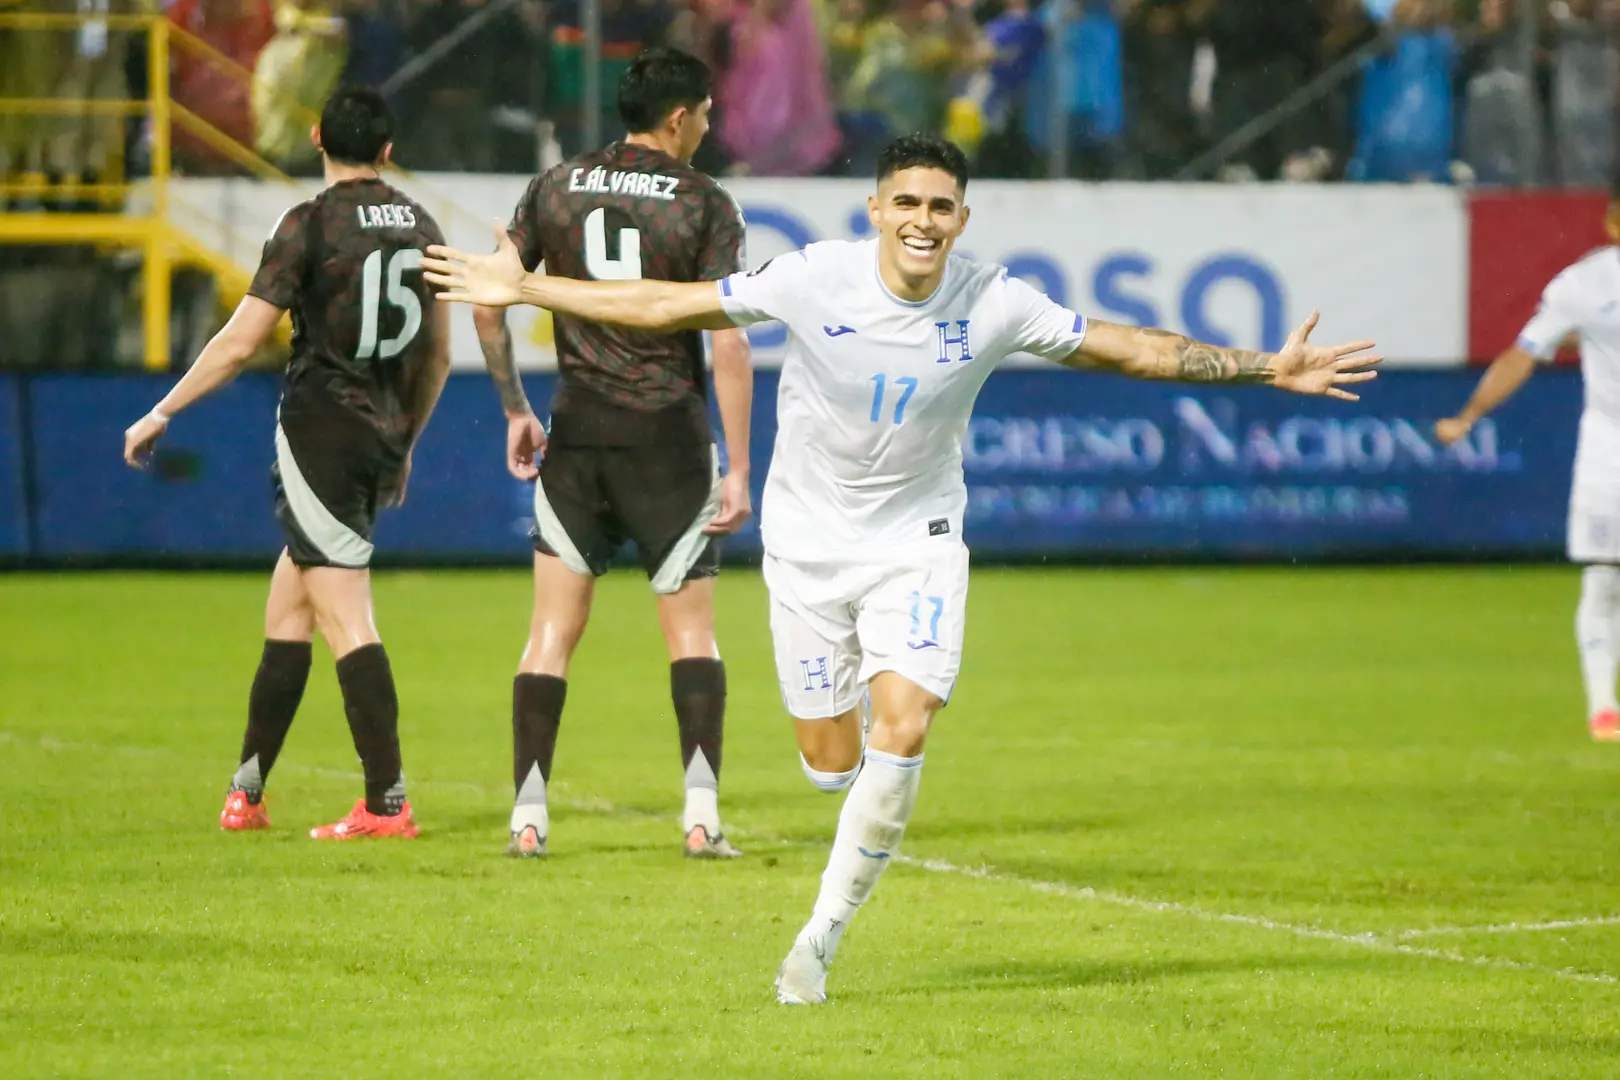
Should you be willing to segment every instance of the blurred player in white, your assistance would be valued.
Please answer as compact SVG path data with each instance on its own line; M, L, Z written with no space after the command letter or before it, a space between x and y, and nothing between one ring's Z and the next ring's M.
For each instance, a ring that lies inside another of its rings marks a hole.
M1566 538L1568 559L1583 566L1582 587L1574 623L1588 701L1589 732L1595 741L1620 742L1620 712L1616 696L1617 669L1620 665L1620 245L1620 196L1609 204L1605 227L1614 244L1595 250L1558 274L1545 288L1539 308L1514 343L1492 362L1462 412L1436 423L1436 436L1447 445L1465 437L1476 422L1510 398L1533 372L1537 361L1550 361L1569 334L1578 335L1586 402L1580 423Z
M717 283L583 282L524 274L508 242L486 257L435 247L424 265L449 299L496 305L526 302L576 316L647 329L722 328L778 319L787 325L790 342L779 385L778 434L762 505L765 564L780 691L795 724L804 772L822 791L848 790L817 903L777 975L777 1000L793 1005L825 1001L825 975L845 929L897 850L916 800L928 730L949 697L960 666L969 565L961 528L966 497L960 445L976 395L991 370L1007 356L1025 351L1074 367L1099 367L1143 378L1269 383L1288 390L1355 400L1346 386L1373 378L1370 341L1330 348L1307 345L1313 315L1278 355L1204 345L1169 332L1089 322L996 266L949 255L967 222L965 158L952 143L908 135L883 150L869 212L876 239L814 244ZM870 694L870 732L863 737L860 702Z

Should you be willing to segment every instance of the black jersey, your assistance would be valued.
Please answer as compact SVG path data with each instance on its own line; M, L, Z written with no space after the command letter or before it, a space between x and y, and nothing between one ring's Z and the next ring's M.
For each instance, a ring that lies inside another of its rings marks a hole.
M562 163L531 181L508 227L527 270L544 263L549 273L575 278L607 280L652 279L685 282L721 279L743 268L744 226L737 204L713 178L655 149L621 142ZM618 445L709 440L701 335L696 331L664 336L560 316L554 321L560 380L552 406L552 437L563 444Z
M423 279L420 266L426 245L444 242L440 228L419 204L378 178L335 183L313 199L288 209L268 239L248 293L292 312L294 331L282 402L283 418L305 411L333 417L331 406L372 428L385 446L402 455L421 419L411 415L411 388L431 353L432 287Z

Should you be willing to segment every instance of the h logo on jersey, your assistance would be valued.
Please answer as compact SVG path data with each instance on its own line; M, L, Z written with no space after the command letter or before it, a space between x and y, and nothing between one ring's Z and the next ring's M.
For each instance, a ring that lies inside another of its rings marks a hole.
M950 331L951 323L942 321L936 323L939 347L938 363L967 362L973 359L969 344L969 332L970 320L960 319L955 321L956 333L953 337ZM952 349L960 350L956 355L952 355Z
M801 659L800 663L804 678L804 690L810 691L831 689L831 685L828 657L821 656L810 659Z

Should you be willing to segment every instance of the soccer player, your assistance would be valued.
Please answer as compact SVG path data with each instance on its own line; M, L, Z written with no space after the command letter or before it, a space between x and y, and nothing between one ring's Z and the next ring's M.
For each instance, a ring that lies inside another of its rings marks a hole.
M474 312L480 340L507 419L507 469L519 479L535 480L534 591L530 631L513 684L514 805L509 823L509 853L518 856L543 856L548 836L547 788L566 694L568 665L586 627L595 583L624 539L633 540L653 590L670 660L670 684L684 771L683 850L694 858L730 858L741 854L722 833L718 807L726 681L714 631L713 604L719 535L735 531L749 516L749 421L752 391L748 344L742 331L729 327L714 334L714 382L730 465L721 480L708 419L702 338L696 329L667 336L558 315L554 327L560 377L552 403L549 437L530 407L517 374L504 310L484 307ZM709 126L710 74L703 62L676 49L656 48L640 54L619 84L619 107L628 138L558 165L531 181L503 238L524 266L576 278L715 281L741 269L744 228L737 205L715 181L689 165Z
M424 249L444 237L423 207L379 177L391 153L392 118L380 94L345 88L329 99L311 136L323 156L326 187L319 195L286 211L271 232L247 296L175 387L125 432L125 460L140 467L177 413L236 377L249 357L269 339L284 310L293 311L294 338L275 431L274 508L287 540L271 578L262 657L249 693L247 732L219 822L227 831L268 828L263 788L299 706L310 668L312 633L318 628L335 658L345 711L364 773L365 795L340 822L311 830L314 838L415 837L418 832L406 794L397 730L398 704L390 665L373 618L369 574L375 513L403 501L414 447L441 393L449 368L449 321L420 273Z
M1616 678L1620 660L1620 320L1615 313L1620 292L1620 232L1620 190L1613 191L1604 224L1613 244L1593 251L1558 274L1544 289L1540 306L1515 342L1492 361L1461 413L1436 422L1438 440L1449 445L1465 437L1476 422L1510 398L1531 375L1538 360L1549 361L1569 334L1578 334L1586 404L1580 422L1566 537L1568 559L1582 566L1582 586L1575 619L1575 631L1587 697L1590 738L1604 742L1620 742L1620 710L1617 706Z
M906 136L888 145L879 157L877 190L867 203L875 239L813 244L715 284L591 283L523 274L510 243L487 257L430 248L427 278L449 289L440 298L490 304L530 303L575 315L650 330L734 326L776 318L791 334L779 387L779 431L764 497L764 561L780 690L795 724L805 774L822 791L848 790L818 900L777 974L777 1000L794 1005L825 1001L825 974L847 926L897 850L917 796L927 733L952 690L961 660L968 566L961 528L966 499L960 445L977 392L996 363L1024 351L1076 368L1101 368L1144 379L1264 383L1289 391L1357 400L1349 386L1374 378L1370 341L1326 348L1308 344L1314 313L1277 354L1211 346L1165 331L1087 321L996 266L950 255L968 221L966 160L954 145L930 136ZM863 740L859 708L863 687L870 693L870 734Z

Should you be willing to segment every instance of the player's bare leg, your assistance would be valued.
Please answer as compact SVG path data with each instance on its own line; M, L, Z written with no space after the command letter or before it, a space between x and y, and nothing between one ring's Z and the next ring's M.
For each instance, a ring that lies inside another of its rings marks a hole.
M239 760L220 818L221 827L232 832L269 828L270 822L263 801L264 788L301 702L311 664L311 640L315 625L314 610L299 572L284 549L273 572L265 610L263 651L249 694L248 719Z
M320 566L304 568L300 572L315 613L316 625L334 655L348 723L365 776L365 794L340 822L310 830L315 839L347 839L371 836L415 837L418 833L406 794L398 737L398 701L389 661L376 628L372 605L369 570Z
M594 578L572 571L556 556L535 552L533 577L534 595L529 633L513 685L514 806L509 823L509 855L535 857L545 855L549 826L547 791L566 692L566 677L571 658L586 629L594 590Z
M854 781L860 770L865 749L865 706L858 706L834 717L812 720L794 719L795 731L803 771L812 784L822 791L830 793L846 790Z
M825 1001L825 977L844 932L899 847L918 792L925 739L943 700L899 674L885 670L874 677L871 684L872 725L863 764L848 793L840 816L838 829L813 912L781 966L776 983L778 1001L784 1004L816 1004Z
M725 672L715 637L713 609L715 577L688 579L677 592L657 596L658 615L671 661L671 694L678 724L685 783L685 804L682 829L685 854L697 858L732 858L742 855L723 835L718 808L718 787L722 753L726 689Z

